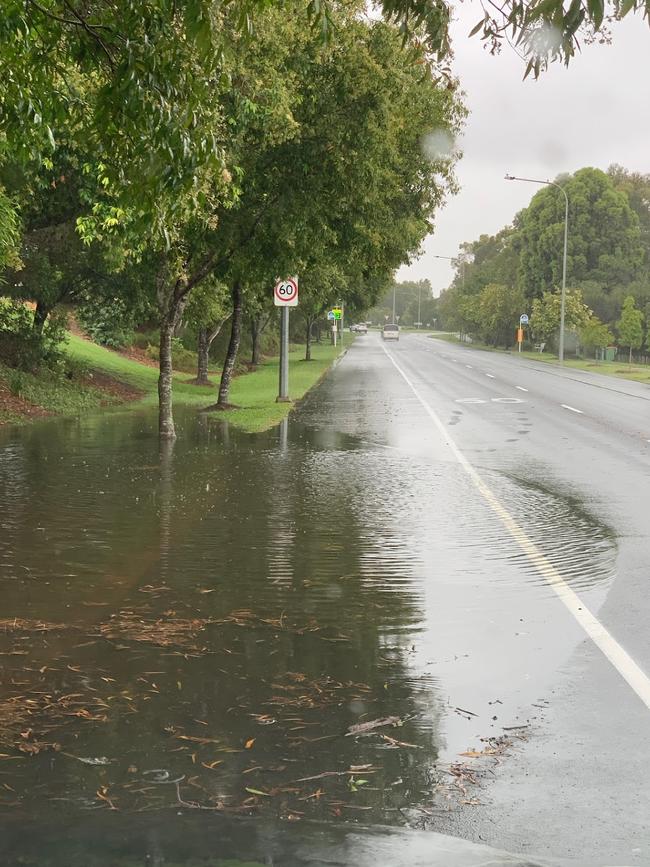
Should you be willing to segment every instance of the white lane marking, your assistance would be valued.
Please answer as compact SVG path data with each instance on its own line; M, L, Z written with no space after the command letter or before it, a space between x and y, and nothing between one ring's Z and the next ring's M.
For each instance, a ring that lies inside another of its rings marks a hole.
M583 411L573 407L565 404L561 404L562 408L564 408L570 411L580 414L584 414Z
M519 404L525 402L523 399L518 398L504 397L499 398L492 398L491 402L510 404Z
M465 365L467 369L473 369L473 366L468 364Z
M453 455L472 481L492 510L497 515L508 532L585 632L650 711L650 678L586 606L536 544L530 539L461 451L438 416L390 353L382 346L383 350L418 400L449 447Z
M517 384L516 389L520 390L524 392L528 392L528 389L518 385Z
M493 378L495 378L494 375L493 375L489 373L485 373L486 377Z
M470 397L470 398L455 399L456 403L479 404L483 404L487 402L482 399L478 398L474 398Z

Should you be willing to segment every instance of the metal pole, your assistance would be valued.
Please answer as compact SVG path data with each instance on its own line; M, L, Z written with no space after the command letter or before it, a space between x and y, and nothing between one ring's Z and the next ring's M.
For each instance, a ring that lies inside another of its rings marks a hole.
M396 285L394 284L393 298L392 317L392 324L395 324L396 308Z
M504 179L530 182L543 185L549 185L560 189L564 196L565 202L564 238L563 253L562 277L561 300L560 327L559 344L559 361L561 365L564 361L565 331L566 274L567 264L568 227L569 205L568 195L564 187L557 183L547 180L543 180L518 177L506 174Z
M289 393L289 369L288 362L289 340L289 307L285 306L281 308L281 329L280 352L279 379L279 394L276 402L290 402Z
M560 186L565 198L565 215L564 236L563 259L562 287L561 294L561 312L560 329L559 352L559 361L562 365L564 361L565 331L565 311L566 289L567 254L568 232L568 215L569 207L568 196L565 190Z
M420 326L421 316L421 286L419 286L418 289L418 323L417 327L419 331Z
M341 344L343 346L344 324L344 306L343 302L340 303L341 311L341 315L340 326L341 330L340 334Z

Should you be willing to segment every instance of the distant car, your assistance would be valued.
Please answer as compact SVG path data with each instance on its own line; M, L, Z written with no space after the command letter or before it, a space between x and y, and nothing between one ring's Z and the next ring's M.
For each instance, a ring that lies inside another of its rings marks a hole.
M360 323L353 326L355 332L359 334L367 334L368 331L367 326L365 323Z
M383 326L382 333L382 338L385 340L399 340L399 326L396 324L387 324Z

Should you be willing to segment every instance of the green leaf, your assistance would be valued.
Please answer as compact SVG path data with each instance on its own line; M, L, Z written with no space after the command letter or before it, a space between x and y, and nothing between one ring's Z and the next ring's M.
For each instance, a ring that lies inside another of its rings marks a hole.
M484 26L486 22L487 18L483 18L473 27L469 34L469 37L472 37L478 33Z

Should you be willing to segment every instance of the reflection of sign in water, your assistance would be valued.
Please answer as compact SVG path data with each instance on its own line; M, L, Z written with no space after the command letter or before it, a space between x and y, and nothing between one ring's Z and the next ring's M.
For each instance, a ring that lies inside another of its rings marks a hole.
M298 305L298 285L297 278L290 278L276 282L274 289L274 302L275 306L286 307Z
M521 314L520 319L520 325L526 325L529 323L529 319L528 315L524 313L525 314Z

